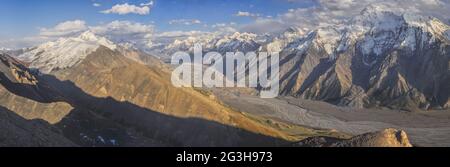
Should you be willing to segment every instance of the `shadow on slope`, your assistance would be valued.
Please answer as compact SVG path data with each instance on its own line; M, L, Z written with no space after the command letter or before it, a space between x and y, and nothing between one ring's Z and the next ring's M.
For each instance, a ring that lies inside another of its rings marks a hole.
M57 95L59 94L52 90L46 85L40 82L36 83L35 85L27 84L12 82L4 73L0 73L0 84L7 90L12 93L16 95L42 103L48 103L59 102L66 101Z
M0 105L0 126L3 130L0 130L0 146L17 147L24 147L47 146L45 147L54 146L63 147L70 146L76 146L73 142L63 136L61 131L48 123L42 120L27 120L21 117L15 113Z
M72 140L82 145L87 145L82 139L91 140L95 140L110 146L131 146L138 145L142 146L139 142L147 142L140 140L136 140L138 143L130 143L129 140L135 140L139 134L144 136L145 140L152 140L149 145L143 143L143 146L270 146L286 145L288 142L284 140L250 132L239 128L221 124L216 122L195 118L179 118L159 113L136 105L128 102L118 101L112 98L102 98L91 96L78 87L72 81L60 81L56 77L49 75L45 75L40 78L50 84L60 92L75 109L59 123L56 125L63 128L65 135ZM96 119L91 118L91 115L97 115ZM123 130L116 130L119 128ZM97 133L102 135L95 135Z

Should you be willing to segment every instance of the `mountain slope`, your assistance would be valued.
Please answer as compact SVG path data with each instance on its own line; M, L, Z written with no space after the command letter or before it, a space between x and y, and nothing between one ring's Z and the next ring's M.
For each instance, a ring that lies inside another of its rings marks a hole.
M227 146L250 145L272 145L285 140L293 140L287 134L253 120L238 112L233 111L207 96L191 88L174 88L170 82L170 73L155 66L147 66L129 59L117 51L113 51L106 47L101 47L94 52L87 56L84 60L73 67L52 72L56 76L57 80L74 82L72 86L52 84L69 99L75 99L74 103L107 116L112 119L123 124L140 129L149 137L156 138L185 146ZM56 83L47 78L48 83Z
M66 140L81 146L163 146L163 143L144 137L133 130L122 126L115 122L107 119L82 106L76 104L74 99L69 99L43 79L44 75L34 75L37 73L26 68L24 64L7 55L0 55L0 104L2 111L1 120L5 128L0 135L5 135L0 143L6 146L65 146L63 140ZM62 81L53 81L52 84L63 83ZM22 137L28 137L23 140Z
M436 19L407 14L400 15L385 10L377 6L370 6L344 25L340 25L320 28L310 33L306 37L301 37L288 44L280 53L281 87L282 95L291 95L308 99L319 100L341 105L359 107L366 107L381 106L412 111L421 110L448 108L450 91L448 86L450 82L450 42L448 34L450 30L448 26Z
M62 38L55 42L55 47L45 47L47 43L36 48L46 48L36 54L36 49L31 49L18 57L37 70L33 70L35 80L47 88L51 98L44 102L50 103L61 101L69 104L72 108L68 114L53 122L58 127L62 129L64 135L76 143L83 146L161 146L165 145L174 146L271 146L283 144L306 137L280 128L277 121L237 112L223 105L207 92L188 88L175 88L170 81L171 69L162 63L159 59L153 58L134 49L119 45L113 49L103 45L95 39L105 39L85 31L80 37ZM324 131L309 130L307 137ZM82 55L69 53L69 59L65 51L76 51ZM298 127L293 124L286 127ZM68 64L68 60L75 60ZM43 111L39 111L29 113L38 113ZM43 115L54 114L52 112ZM297 128L303 131L304 128Z
M58 96L53 96L51 91L36 79L34 75L19 62L4 54L0 54L0 126L2 129L0 132L0 146L18 146L22 147L27 146L78 146L62 135L62 131L49 123L54 123L58 122L69 113L72 108L69 104L62 102L57 102Z
M0 104L8 109L13 111L27 119L42 119L47 121L50 123L57 123L73 109L70 104L63 102L61 98L55 91L51 90L47 84L39 82L34 74L21 64L21 63L6 55L0 55Z
M0 148L5 146L10 147L69 147L78 146L62 135L62 132L58 129L52 126L46 122L41 120L34 120L32 121L26 120L3 107L0 106L0 126L2 129L0 132Z

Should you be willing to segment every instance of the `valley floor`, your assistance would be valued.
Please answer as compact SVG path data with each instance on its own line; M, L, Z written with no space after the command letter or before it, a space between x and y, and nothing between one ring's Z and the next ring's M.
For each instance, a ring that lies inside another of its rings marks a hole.
M237 96L231 93L218 90L214 90L215 94L228 106L237 110L275 119L307 127L323 129L334 129L341 132L357 135L369 132L378 131L387 128L392 128L401 129L406 131L412 143L417 146L450 146L450 110L440 111L432 111L416 113L401 111L396 111L385 109L356 109L345 107L338 107L325 103L298 99L290 97L282 97L274 99L263 99L256 96L243 95Z

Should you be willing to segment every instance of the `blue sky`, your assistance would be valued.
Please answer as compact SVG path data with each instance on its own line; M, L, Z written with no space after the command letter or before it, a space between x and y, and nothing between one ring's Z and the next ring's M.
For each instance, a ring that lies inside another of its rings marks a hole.
M0 0L0 48L18 48L34 46L43 42L54 40L60 37L65 37L89 30L93 30L99 35L131 41L154 38L158 38L164 35L183 34L187 36L195 33L189 31L193 30L203 32L207 31L224 32L247 32L259 34L280 32L291 26L297 27L306 32L313 30L319 27L337 24L358 14L366 7L372 5L380 5L387 10L419 14L420 15L436 17L450 24L450 0L305 0Z
M142 3L148 3L150 0L2 0L0 7L0 37L5 38L13 38L29 36L39 33L39 28L51 27L59 23L64 21L77 19L86 21L88 25L92 26L117 20L126 20L138 22L145 24L152 24L160 31L187 30L204 30L209 28L204 25L212 25L218 23L228 23L233 22L239 24L244 24L252 22L256 18L250 17L239 17L234 15L240 11L256 14L260 17L274 17L285 12L290 9L309 7L315 4L308 0L293 3L286 0L154 0L154 5L150 7L150 12L144 15L134 14L133 13L121 15L112 13L108 14L99 12L109 9L114 5L127 3L138 6ZM168 24L172 20L178 19L195 19L201 21L201 24L186 25L174 24ZM102 5L95 8L94 3Z

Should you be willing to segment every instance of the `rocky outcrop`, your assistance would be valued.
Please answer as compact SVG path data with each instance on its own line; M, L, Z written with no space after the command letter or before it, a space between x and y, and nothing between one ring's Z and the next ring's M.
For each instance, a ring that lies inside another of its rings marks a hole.
M6 55L0 55L0 105L10 110L27 119L41 119L53 124L58 122L68 114L73 109L71 105L62 101L61 97L44 83L39 83L34 74L19 62Z
M294 144L294 146L303 147L411 147L413 146L410 142L407 135L405 131L393 129L384 129L386 130L359 135L346 140L339 139L327 137L311 137Z

